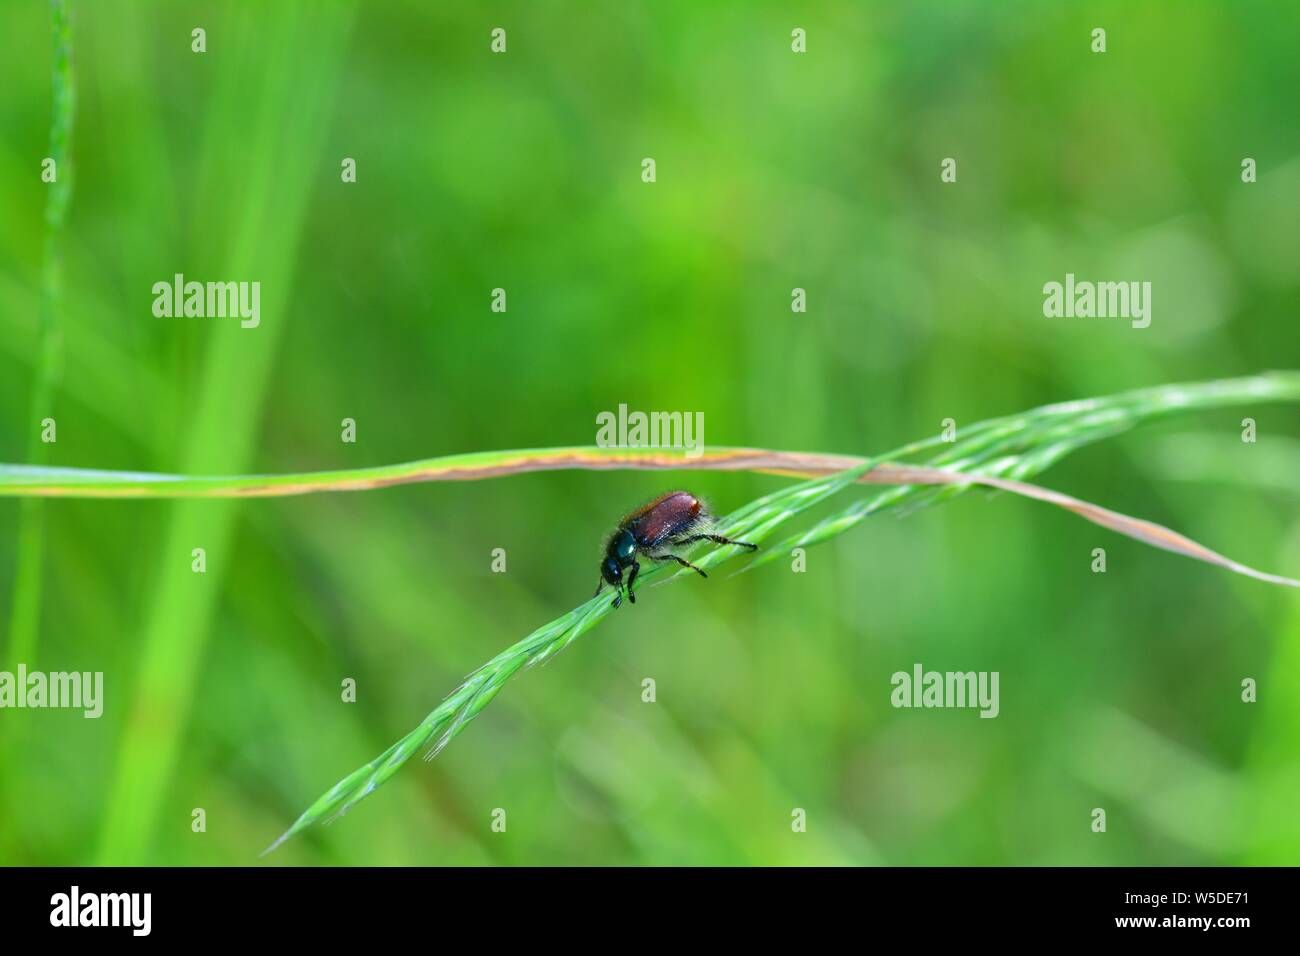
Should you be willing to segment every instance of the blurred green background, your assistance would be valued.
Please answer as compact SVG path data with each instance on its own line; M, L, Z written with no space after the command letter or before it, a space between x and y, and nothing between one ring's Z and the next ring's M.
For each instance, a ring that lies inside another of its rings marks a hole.
M53 464L207 474L359 467L464 451L593 443L596 413L618 409L703 411L708 443L863 454L1045 402L1297 365L1300 294L1300 65L1296 11L1274 3L645 3L178 3L73 2L77 102ZM1225 864L1300 863L1300 604L1295 595L1123 540L1059 511L1006 496L973 495L902 519L883 518L810 553L804 575L783 566L650 591L545 667L522 675L432 764L415 761L343 821L289 842L272 864ZM247 864L323 790L413 727L467 671L592 593L602 537L628 507L681 483L728 511L783 483L763 476L553 473L489 481L245 502L48 501L44 507L40 618L28 668L105 672L105 716L55 710L0 711L0 863ZM1040 478L1043 484L1168 525L1267 571L1300 572L1295 408L1278 406L1176 419L1085 450ZM51 95L49 5L12 0L0 6L0 461L27 461L36 363ZM1002 715L891 709L889 675L919 662L931 670L999 670ZM1067 274L1154 283L1152 325L1043 318L1041 288ZM153 317L151 286L174 275L262 282L262 324ZM9 631L17 562L18 502L0 499L0 628ZM1209 457L1198 465L1170 441L1189 436ZM1258 420L1258 445L1238 440L1244 414ZM939 183L942 158L958 159L958 183ZM790 313L791 288L807 289L808 314ZM1259 703L1240 702L1242 678L1259 680ZM1089 572L1093 547L1108 549L1108 573ZM207 574L190 573L191 548L207 549ZM1092 807L1108 810L1108 833L1090 832ZM492 28L507 29L508 53L489 52ZM358 182L340 183L341 158L357 159ZM1258 160L1259 182L1241 183L1242 157ZM508 313L488 310L494 287L507 289ZM342 418L358 421L357 444L340 442ZM790 52L792 28L807 30L808 53ZM1089 51L1096 26L1108 30L1108 53ZM190 52L193 27L207 29L207 53ZM791 833L793 807L807 810L808 832ZM657 159L657 183L640 182L645 156ZM508 573L490 573L496 547L507 549ZM643 678L657 680L657 703L641 702ZM17 669L6 633L0 669Z

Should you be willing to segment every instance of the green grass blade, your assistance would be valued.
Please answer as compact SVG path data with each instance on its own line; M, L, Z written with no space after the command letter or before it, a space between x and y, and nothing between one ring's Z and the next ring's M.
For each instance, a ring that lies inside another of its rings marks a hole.
M699 458L661 449L577 446L458 454L369 468L302 473L207 476L0 464L0 496L98 498L223 498L272 497L324 492L369 490L416 482L477 480L544 470L585 469L741 470L800 477L841 471L863 462L858 456L720 446L705 448ZM1300 372L1286 371L1210 382L1166 385L1110 396L1046 406L1028 412L962 427L959 441L949 446L934 435L878 456L879 462L898 462L940 448L929 464L945 468L968 461L1016 456L1021 476L1040 471L1077 447L1177 412L1300 400ZM885 466L861 477L867 482L898 483Z
M830 540L856 526L868 515L920 499L933 490L919 482L946 482L940 495L957 495L977 481L1063 506L1100 524L1152 544L1278 583L1300 586L1300 582L1255 573L1166 530L1053 492L1017 484L1002 477L1040 470L1077 447L1181 408L1226 406L1256 400L1294 400L1300 397L1300 376L1286 375L1193 386L1176 386L1038 409L1024 415L970 426L961 442L933 457L942 469L922 468L912 471L917 484L902 484L859 502L759 556L750 567L772 560L794 542L807 547ZM346 813L388 780L422 747L429 745L428 758L438 755L517 673L552 657L601 621L612 608L613 592L597 596L538 629L472 673L413 730L370 763L347 775L319 798L262 854L270 853L294 835ZM719 532L759 543L802 512L863 479L883 461L937 447L935 439L926 439L835 473L783 488L740 508L717 521ZM738 557L741 548L711 548L695 561L706 570ZM641 582L662 583L693 572L680 570L670 573L661 564L641 574ZM602 457L604 450L565 450L562 457L572 468ZM496 465L514 469L521 453L504 453ZM891 475L896 481L909 475L902 467Z
M73 165L69 156L75 109L75 79L72 64L72 40L70 16L66 0L52 0L50 7L53 39L52 95L53 99L48 156L55 161L56 180L48 185L45 210L45 240L42 272L39 335L30 410L25 426L30 429L27 458L35 464L45 461L50 446L41 440L38 423L54 414L54 399L62 353L60 313L62 306L63 233L73 188ZM34 665L39 630L44 534L43 508L39 500L24 501L19 511L16 568L14 576L8 654L11 661Z
M195 470L240 465L252 456L280 339L291 311L289 297L297 267L296 259L309 211L311 180L280 175L283 168L310 169L320 163L329 116L299 109L299 84L310 84L328 99L343 69L355 6L326 3L318 8L293 5L269 7L264 15L250 8L238 15L236 29L264 32L267 39L285 53L246 72L223 72L208 133L214 141L235 139L234 131L247 131L242 147L252 155L275 155L278 163L251 167L232 236L211 239L229 248L221 274L233 277L253 276L264 285L260 324L255 330L232 329L214 332L206 352L196 404L190 415L185 451L186 466ZM220 589L220 567L198 576L190 572L190 548L203 545L210 553L224 552L234 533L236 502L185 500L174 506L160 549L155 598L147 614L128 714L125 720L99 834L96 859L103 864L141 863L149 860L150 842L186 733ZM306 31L313 36L310 46L291 42ZM257 104L251 129L248 102Z

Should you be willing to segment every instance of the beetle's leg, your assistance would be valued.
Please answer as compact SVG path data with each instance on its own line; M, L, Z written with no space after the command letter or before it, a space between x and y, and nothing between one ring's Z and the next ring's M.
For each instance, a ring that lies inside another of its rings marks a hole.
M635 596L633 592L633 586L640 569L640 564L634 561L631 566L630 574L626 585L628 598L631 603L635 603Z
M737 546L747 548L754 551L758 550L758 546L750 543L730 539L720 535L701 533L673 541L674 545L685 546L703 540L709 540L720 544Z
M622 599L622 593L621 588L616 594L615 598L612 605L613 608L616 609L621 605Z
M646 557L658 561L665 561L670 560L675 561L687 568L694 570L703 577L707 578L707 574L701 569L682 558L676 555L670 554L663 554L659 555L653 554L646 554Z
M598 586L593 596L594 597L599 595L605 584L603 578L598 582Z

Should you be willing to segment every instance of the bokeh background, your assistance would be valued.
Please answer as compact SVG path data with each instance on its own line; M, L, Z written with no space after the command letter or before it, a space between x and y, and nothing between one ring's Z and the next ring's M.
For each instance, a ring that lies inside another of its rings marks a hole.
M1269 2L993 3L496 2L485 4L73 1L76 109L52 464L206 474L349 468L465 451L593 443L596 413L617 408L702 411L708 443L869 454L966 422L1071 398L1296 365L1300 306L1300 61L1296 10ZM898 520L884 517L809 553L804 575L778 563L753 574L652 590L541 669L523 674L432 764L415 761L343 821L293 840L268 860L274 864L1243 864L1300 863L1300 604L1295 595L1123 540L1057 510L1005 496L972 495ZM413 727L467 671L592 593L602 536L632 504L683 483L727 511L783 483L765 476L553 473L489 481L248 502L49 501L43 510L38 629L22 660L30 669L104 671L105 716L53 710L0 711L0 863L247 864L323 790ZM1087 449L1040 477L1044 484L1168 525L1268 571L1300 572L1296 408L1254 408L1260 442L1239 441L1241 410L1175 419ZM14 0L0 6L0 462L28 460L37 361L52 77L48 4ZM1002 715L891 709L889 675L919 662L931 670L999 670ZM1042 317L1042 285L1065 276L1153 281L1152 326ZM262 282L262 324L153 317L151 285L174 275ZM0 669L13 669L19 504L0 501ZM808 314L790 313L791 288L808 289ZM940 184L939 162L958 159L958 183ZM1242 678L1259 680L1259 703L1240 702ZM1090 573L1092 548L1108 549L1108 573ZM358 182L340 183L341 157L357 159ZM1092 807L1108 810L1108 833L1090 832ZM492 28L507 29L508 53L489 52ZM1259 182L1241 183L1242 157L1258 160ZM489 311L492 288L507 289L508 313ZM357 419L357 444L340 442L342 418ZM190 550L203 546L209 571L190 573ZM790 52L792 28L807 30L808 53ZM208 53L190 52L193 27L206 28ZM807 810L808 833L791 833L793 807ZM508 573L490 573L495 547L507 549ZM1108 30L1108 53L1089 50L1096 26ZM642 678L657 680L657 704L641 702ZM639 178L645 156L657 159L657 183ZM345 677L358 681L357 702L339 700ZM507 833L489 830L496 807L507 809Z

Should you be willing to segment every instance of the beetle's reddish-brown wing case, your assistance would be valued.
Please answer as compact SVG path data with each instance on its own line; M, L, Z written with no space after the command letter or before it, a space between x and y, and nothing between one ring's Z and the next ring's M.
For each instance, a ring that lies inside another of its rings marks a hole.
M627 516L624 520L624 526L631 530L641 546L652 547L666 540L683 534L699 523L703 510L701 502L688 491L673 491L658 497Z

